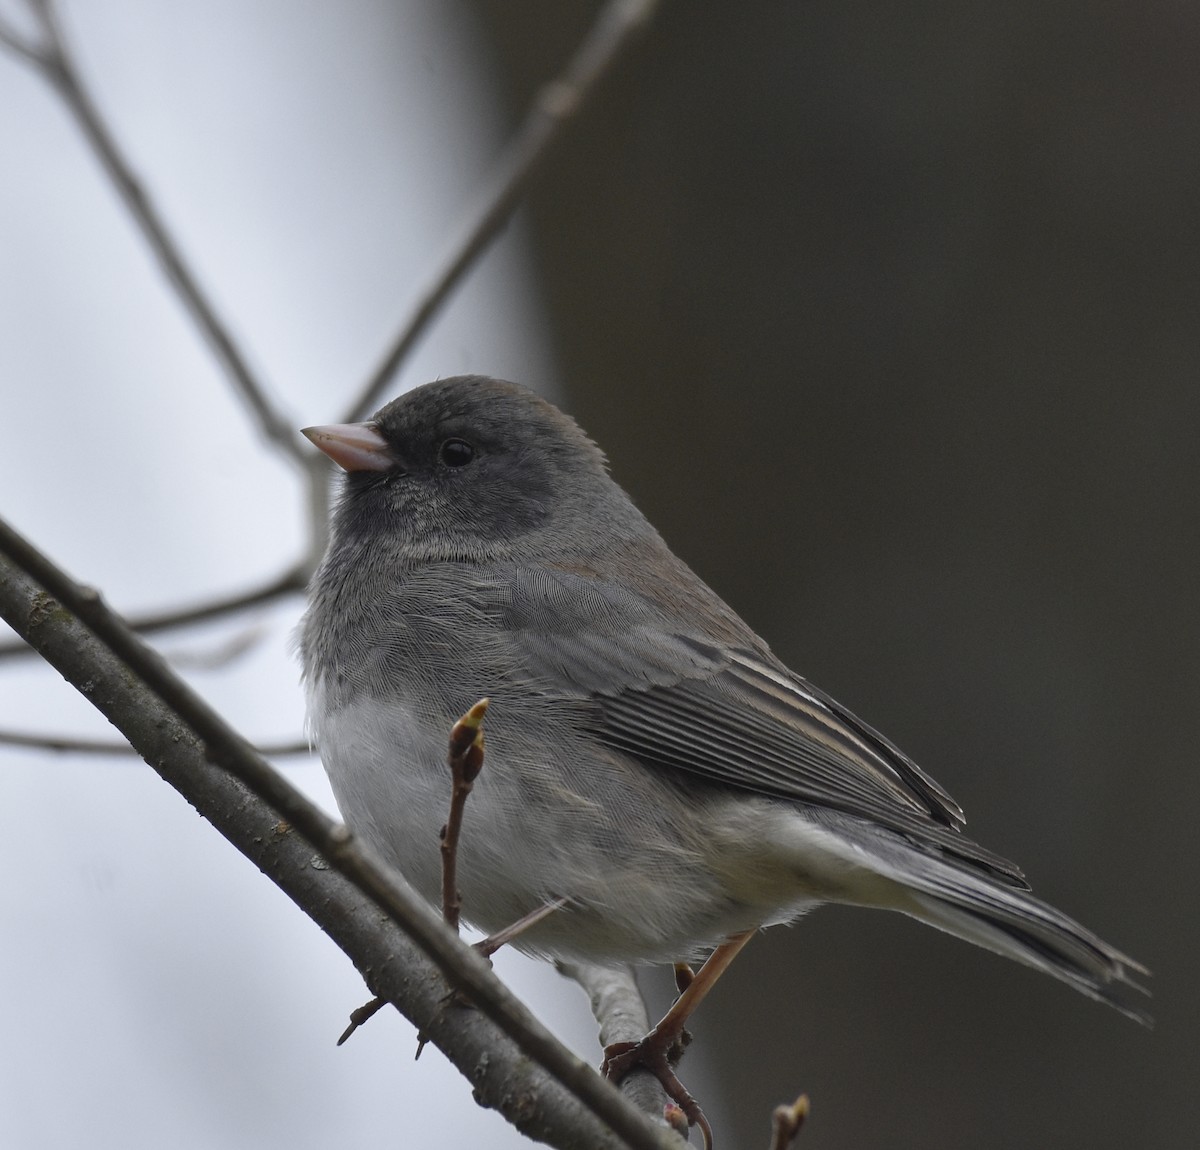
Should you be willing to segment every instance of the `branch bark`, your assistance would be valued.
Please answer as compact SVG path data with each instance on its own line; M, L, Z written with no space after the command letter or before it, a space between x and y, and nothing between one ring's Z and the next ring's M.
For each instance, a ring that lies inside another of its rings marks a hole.
M560 973L578 983L588 996L593 1014L599 1026L600 1043L604 1047L619 1043L640 1041L649 1031L651 1025L644 1002L630 966L607 968L589 964L560 962L556 965ZM662 1115L668 1098L657 1078L645 1069L637 1068L626 1075L619 1084L621 1091L638 1109L650 1114Z

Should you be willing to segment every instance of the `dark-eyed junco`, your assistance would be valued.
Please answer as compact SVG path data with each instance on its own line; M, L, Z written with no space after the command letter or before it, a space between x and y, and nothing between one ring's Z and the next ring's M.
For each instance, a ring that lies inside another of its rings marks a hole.
M788 922L824 901L898 910L1043 971L1134 1016L1122 993L1143 968L1032 894L1017 867L964 837L962 810L944 790L886 738L776 659L763 641L672 552L607 472L604 456L570 418L525 388L473 375L433 382L396 399L365 424L309 428L307 436L348 473L334 513L330 548L313 582L300 638L311 720L343 816L432 901L441 889L437 836L448 806L447 738L454 721L481 697L488 697L487 762L470 802L458 861L465 916L483 929L497 930L555 898L568 900L515 941L530 953L594 961L673 961L765 925Z

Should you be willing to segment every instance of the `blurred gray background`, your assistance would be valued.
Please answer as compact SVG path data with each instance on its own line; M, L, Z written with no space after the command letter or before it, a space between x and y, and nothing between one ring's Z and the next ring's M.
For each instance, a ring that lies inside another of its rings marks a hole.
M1039 977L898 918L832 908L753 943L697 1018L698 1048L727 1092L738 1146L761 1145L769 1106L803 1087L814 1099L804 1147L1194 1146L1198 1063L1197 736L1200 503L1200 250L1200 9L1186 3L1006 3L671 3L649 42L533 196L534 248L569 406L612 457L613 470L677 550L768 639L779 656L890 735L965 805L971 834L1023 864L1036 890L1152 966L1157 1029L1149 1034ZM583 6L484 4L515 110L581 32Z
M609 454L615 473L671 543L792 665L894 739L965 805L971 835L1022 864L1037 891L1152 967L1156 1029L1149 1033L1060 985L898 917L832 908L754 941L698 1016L684 1076L709 1108L722 1146L765 1146L770 1108L806 1089L815 1107L802 1147L1192 1147L1200 1072L1196 833L1197 595L1200 15L1193 4L674 2L574 129L522 214L421 348L396 388L467 369L521 378L565 403ZM16 1147L519 1145L431 1053L411 1066L411 1028L383 1017L341 1051L330 1044L362 990L348 962L143 767L1 752L0 829L16 864L0 896L0 1144ZM100 0L66 5L69 29L106 108L224 309L300 425L335 417L370 366L529 99L573 51L597 6L551 0L318 4ZM123 607L159 607L267 577L302 537L288 474L262 453L51 95L11 57L0 56L0 436L0 503L22 528ZM233 672L198 679L254 738L294 734L301 712L286 640L298 603L262 615L269 640ZM32 667L2 669L3 724L90 728L86 708ZM539 966L503 955L500 971L589 1058L590 1027L578 993ZM327 797L318 767L287 767L310 792Z

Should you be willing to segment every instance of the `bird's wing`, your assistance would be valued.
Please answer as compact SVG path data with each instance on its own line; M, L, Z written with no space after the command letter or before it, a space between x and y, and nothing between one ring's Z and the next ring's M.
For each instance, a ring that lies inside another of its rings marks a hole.
M927 849L945 850L1016 885L1025 886L1019 868L959 834L964 814L949 794L895 746L837 702L782 665L745 630L746 643L733 642L727 625L716 638L698 625L679 627L679 610L664 611L656 602L623 585L586 575L541 568L507 584L505 621L535 682L588 701L596 736L649 766L733 788L847 813L883 825Z

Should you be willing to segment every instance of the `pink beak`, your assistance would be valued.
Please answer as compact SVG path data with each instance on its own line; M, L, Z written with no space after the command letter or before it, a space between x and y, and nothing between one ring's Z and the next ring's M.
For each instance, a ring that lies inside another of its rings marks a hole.
M347 472L374 471L378 472L392 470L398 466L398 461L390 449L387 442L372 422L363 423L315 426L303 429L302 433L320 450Z

